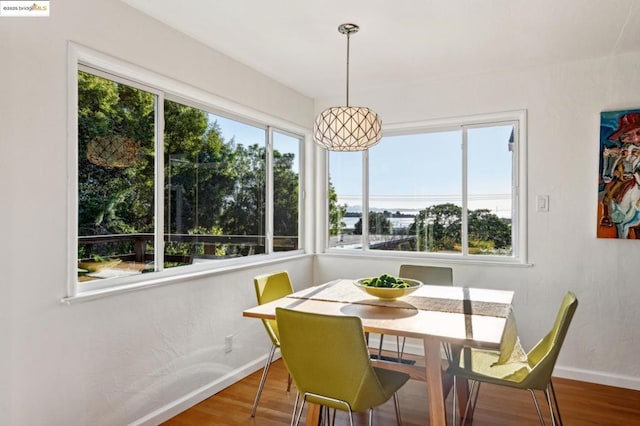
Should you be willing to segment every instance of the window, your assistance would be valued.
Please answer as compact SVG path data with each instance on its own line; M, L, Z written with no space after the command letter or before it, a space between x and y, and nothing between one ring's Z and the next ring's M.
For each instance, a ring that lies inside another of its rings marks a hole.
M362 153L329 152L329 177L328 248L333 249L353 249L370 253L405 252L438 258L453 259L460 258L481 260L524 261L524 233L520 227L525 221L519 185L524 179L524 168L520 157L524 143L523 138L524 112L488 116L484 119L462 120L458 123L428 123L388 129L379 144Z
M285 251L297 249L299 242L299 211L298 206L300 202L299 189L300 183L299 174L300 150L301 142L299 137L274 130L273 135L273 198L274 202L273 213L273 225L274 229L273 251Z
M164 112L165 122L164 142L165 158L165 233L167 241L165 245L165 267L178 266L206 261L266 253L266 154L267 130L226 118L174 101L166 100ZM290 177L297 185L297 175ZM297 215L297 204L292 208Z
M362 248L362 233L353 232L355 225L362 215L362 204L363 196L362 192L363 182L362 154L355 152L331 152L329 162L329 221L330 247L353 248Z
M198 263L211 266L233 263L235 259L300 249L300 174L303 137L265 124L216 111L213 105L185 100L174 92L168 93L157 87L139 83L140 79L127 78L87 65L79 65L77 75L77 141L74 145L75 157L75 200L76 208L74 265L78 261L74 292L135 282L151 277L158 272Z

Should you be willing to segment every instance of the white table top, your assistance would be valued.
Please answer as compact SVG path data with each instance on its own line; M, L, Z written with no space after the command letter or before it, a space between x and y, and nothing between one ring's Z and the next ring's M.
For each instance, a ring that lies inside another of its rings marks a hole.
M378 333L420 338L430 338L477 347L498 348L500 344L507 319L507 316L495 316L473 312L445 312L422 307L420 303L410 303L410 301L419 302L421 298L428 299L446 299L451 306L451 301L459 301L460 306L478 302L511 306L513 291L507 291L461 287L425 285L410 295L392 302L381 302L359 290L352 284L353 280L343 279L300 291L281 299L245 310L242 314L247 317L275 319L275 307L283 307L317 313L335 315L353 315L361 318L365 331ZM323 294L323 289L332 287L329 301ZM354 288L359 296L354 300L349 288ZM340 288L345 290L344 296L340 296Z

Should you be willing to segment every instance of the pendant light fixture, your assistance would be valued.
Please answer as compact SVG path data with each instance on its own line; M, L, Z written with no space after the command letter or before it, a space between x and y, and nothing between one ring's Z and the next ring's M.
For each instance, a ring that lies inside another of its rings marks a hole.
M382 122L376 113L367 107L357 107L349 106L349 47L350 35L358 31L359 27L354 24L346 23L339 26L338 31L347 36L347 62L346 85L346 106L331 107L321 112L315 119L313 136L316 143L328 150L335 151L362 151L378 143L382 135Z

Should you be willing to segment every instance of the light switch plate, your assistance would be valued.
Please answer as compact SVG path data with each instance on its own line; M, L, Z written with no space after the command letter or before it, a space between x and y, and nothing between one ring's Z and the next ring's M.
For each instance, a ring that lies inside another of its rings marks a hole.
M549 195L537 195L536 200L536 211L539 212L549 212Z

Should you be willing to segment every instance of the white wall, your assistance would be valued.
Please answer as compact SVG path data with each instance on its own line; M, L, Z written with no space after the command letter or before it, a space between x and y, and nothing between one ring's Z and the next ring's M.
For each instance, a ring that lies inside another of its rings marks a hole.
M271 345L259 320L242 319L241 311L256 304L251 277L259 273L288 268L297 286L308 285L313 263L309 257L240 270L230 273L68 305L59 302L66 289L67 237L67 106L66 91L67 43L68 39L307 128L313 118L313 101L213 51L147 17L116 0L52 1L50 18L2 18L0 25L0 140L1 222L0 285L0 424L12 426L33 425L122 425L146 419L150 425L249 372L259 368ZM234 349L229 355L223 352L224 336L234 335Z
M270 345L258 321L241 318L241 310L254 304L251 276L276 269L288 269L298 287L330 278L365 275L397 268L401 260L370 260L320 256L314 260L303 258L66 306L58 303L65 291L67 218L66 45L68 39L306 127L311 123L314 108L310 100L146 17L115 0L52 2L50 18L3 18L0 27L0 161L2 242L0 256L0 346L0 425L109 425L145 421L154 423L251 370L259 367ZM388 123L526 108L529 112L529 201L537 194L550 194L550 213L529 212L529 254L534 267L454 266L455 284L514 289L520 331L527 347L548 329L562 294L572 288L581 302L559 363L559 374L640 389L640 363L631 356L640 350L637 269L640 242L595 239L599 111L640 106L640 55L631 55L542 68L425 83L424 87L394 87L352 96L360 103L372 106ZM234 352L223 354L224 336L234 334Z
M528 109L528 184L529 224L528 228L530 268L501 266L453 265L455 285L475 286L516 290L515 306L519 329L526 349L530 347L549 330L563 294L568 290L575 291L579 300L579 306L556 369L556 375L640 389L640 361L632 355L640 350L640 309L636 308L640 300L638 261L640 257L640 241L596 238L599 131L599 115L601 111L640 107L640 55L636 54L539 68L427 82L421 87L395 87L351 95L360 104L370 106L379 113L385 124L521 109ZM402 260L372 261L320 255L316 262L317 282L339 277L355 277L396 270ZM550 197L550 212L535 213L535 196L547 193ZM340 99L330 99L317 103L316 111Z

